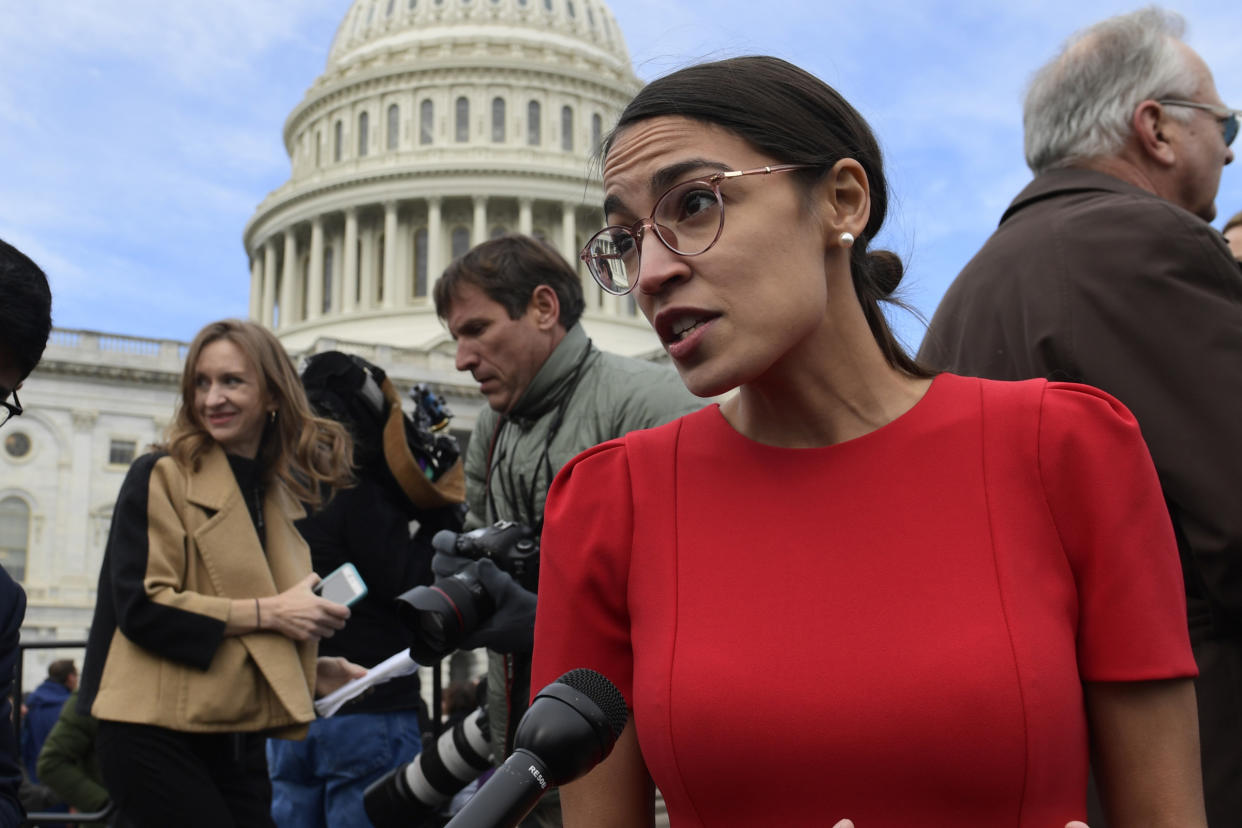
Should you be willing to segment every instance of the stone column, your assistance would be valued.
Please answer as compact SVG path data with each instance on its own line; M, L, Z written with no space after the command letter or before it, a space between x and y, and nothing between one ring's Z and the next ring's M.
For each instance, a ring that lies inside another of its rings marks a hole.
M262 324L273 330L275 326L274 317L276 298L277 270L277 257L275 237L268 237L263 246L264 264L263 269L264 277L261 319Z
M357 309L358 259L358 220L356 208L350 207L345 210L345 224L342 254L340 258L341 262L341 273L340 282L343 301L342 306L345 313L349 313Z
M473 215L471 244L475 246L487 240L488 235L487 228L487 196L473 196Z
M527 198L519 199L519 215L518 232L524 235L531 236L533 229L533 222L532 211L533 199Z
M251 259L251 278L248 314L250 320L256 322L262 322L261 314L262 310L263 272L262 249L255 251Z
M292 226L284 230L284 256L280 304L280 328L287 328L296 321L298 317L295 307L297 294L296 285L296 237Z
M375 273L377 265L375 260L376 230L373 221L369 221L360 229L361 245L361 251L359 263L359 273L360 295L359 307L363 309L370 309L375 307L375 298L376 288Z
M382 266L383 292L383 300L382 304L384 308L396 308L402 304L403 297L398 286L398 210L396 201L384 202L384 254Z
M307 319L316 319L322 316L323 308L324 251L323 220L320 215L312 219L309 257L308 280Z
M428 276L429 290L442 273L445 265L442 259L442 232L441 199L437 197L430 197L428 201Z
M561 252L571 264L577 262L576 227L576 205L567 202L562 204L562 231Z
M338 316L342 313L344 288L343 263L343 245L341 235L325 236L325 246L331 246L333 251L331 267L330 304L328 313L334 316ZM327 273L325 273L325 290L329 289L327 282Z
M70 413L73 425L71 462L74 473L71 479L67 514L85 516L91 512L91 482L96 475L92 471L96 433L99 411L91 409L71 409ZM40 561L33 567L34 557L30 555L27 562L27 578L33 568L41 573L58 572L77 572L84 564L85 551L88 547L87 531L90 521L78 519L66 521L65 547L53 552L60 560L59 566L51 561ZM35 580L47 583L51 580L45 575Z

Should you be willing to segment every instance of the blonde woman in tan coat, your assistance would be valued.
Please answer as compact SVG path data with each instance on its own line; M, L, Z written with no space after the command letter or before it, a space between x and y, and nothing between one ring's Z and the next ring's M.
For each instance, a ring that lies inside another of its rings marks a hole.
M293 525L305 513L301 503L319 504L321 487L341 487L349 482L350 439L339 425L312 415L292 363L272 333L250 322L228 320L207 325L191 343L181 383L181 402L164 445L134 462L118 496L99 582L97 603L88 645L79 707L100 719L98 746L103 778L122 815L136 826L271 826L265 736L298 736L314 716L312 699L364 671L342 659L317 659L317 641L345 625L349 609L316 596L309 549Z

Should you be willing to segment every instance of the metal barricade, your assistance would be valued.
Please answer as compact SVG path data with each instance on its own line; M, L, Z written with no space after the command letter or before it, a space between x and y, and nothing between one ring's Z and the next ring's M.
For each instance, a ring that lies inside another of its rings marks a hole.
M18 747L18 756L14 758L21 765L22 714L21 707L21 691L24 673L24 660L26 651L40 649L69 649L85 651L86 641L72 640L70 641L54 641L20 642L14 677L14 685L16 689L15 708L13 714L13 726L15 730L15 743ZM86 813L40 812L30 812L22 824L24 826L57 825L103 825L110 821L114 809L110 806L102 811Z

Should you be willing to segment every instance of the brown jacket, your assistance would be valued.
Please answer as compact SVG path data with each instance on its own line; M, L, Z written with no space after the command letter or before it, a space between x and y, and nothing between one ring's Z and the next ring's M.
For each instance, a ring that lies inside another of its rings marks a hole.
M1092 384L1119 398L1136 416L1155 462L1178 537L1191 609L1193 638L1242 635L1242 310L1242 273L1219 232L1187 210L1106 174L1081 169L1062 169L1039 175L1009 206L997 231L951 285L933 317L918 357L930 366L972 376L1009 380L1043 377ZM1210 617L1194 618L1196 605L1207 605Z
M82 702L98 718L194 732L280 731L283 736L299 736L313 717L312 697L317 647L315 642L298 643L272 632L224 637L230 599L271 596L294 585L312 571L309 550L292 523L305 512L280 484L271 485L264 498L266 550L261 544L225 452L215 445L202 460L200 470L189 474L168 455L152 454L135 461L119 495L104 560L83 677Z

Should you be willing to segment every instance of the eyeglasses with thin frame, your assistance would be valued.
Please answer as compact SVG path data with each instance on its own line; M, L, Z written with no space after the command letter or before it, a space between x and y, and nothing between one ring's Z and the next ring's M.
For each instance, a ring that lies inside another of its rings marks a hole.
M1225 145L1230 146L1238 135L1242 111L1231 109L1227 107L1191 101L1172 99L1162 99L1157 101L1160 105L1187 107L1207 111L1220 122Z
M680 183L666 191L656 202L651 216L640 220L628 227L616 225L608 226L593 235L581 252L580 257L599 286L609 294L624 295L633 290L639 277L642 244L648 228L670 252L685 256L698 256L712 248L721 236L724 224L724 204L719 189L723 182L744 176L794 171L815 166L810 164L779 164L754 169L726 171Z
M0 406L4 407L0 412L0 428L10 419L15 416L19 416L24 412L17 395L16 388L11 393L12 402L4 401L0 401Z

